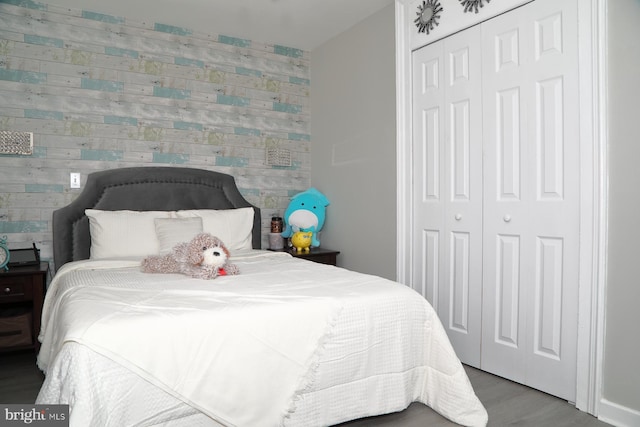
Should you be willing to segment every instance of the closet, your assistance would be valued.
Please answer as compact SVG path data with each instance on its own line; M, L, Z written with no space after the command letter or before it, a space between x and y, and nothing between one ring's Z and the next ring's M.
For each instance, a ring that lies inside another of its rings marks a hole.
M428 299L436 309L462 362L575 402L576 395L576 356L578 328L578 287L580 267L580 144L577 6L575 0L534 1L412 52L413 266L412 285Z

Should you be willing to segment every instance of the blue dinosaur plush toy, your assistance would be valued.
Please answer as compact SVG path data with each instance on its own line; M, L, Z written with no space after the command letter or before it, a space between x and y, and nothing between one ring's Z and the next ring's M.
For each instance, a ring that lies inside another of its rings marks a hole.
M289 205L284 213L285 229L281 234L283 237L288 238L298 231L312 231L312 236L311 247L317 247L321 245L317 234L322 228L324 224L326 207L329 203L328 199L314 187L297 194L292 197Z

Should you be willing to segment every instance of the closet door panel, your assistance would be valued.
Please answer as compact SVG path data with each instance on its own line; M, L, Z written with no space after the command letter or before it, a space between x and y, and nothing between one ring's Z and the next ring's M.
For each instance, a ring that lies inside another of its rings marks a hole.
M445 39L443 43L444 71L446 82L444 97L445 117L444 171L443 176L445 193L444 231L447 236L443 262L446 267L444 278L439 296L439 313L449 337L461 360L469 365L478 367L480 363L482 300L482 143L481 36L480 27L476 26Z
M485 170L483 295L484 301L482 357L481 368L571 401L575 398L575 366L576 361L579 219L579 128L575 105L578 99L576 5L574 0L554 2L536 1L483 24L483 79ZM518 339L506 339L506 331Z
M563 261L563 238L542 238L538 237L537 242L535 289L535 298L533 302L534 332L533 338L534 344L533 351L538 355L559 361L561 356L562 315Z
M441 267L443 256L444 214L446 199L442 197L444 190L443 176L444 144L444 78L443 49L442 44L435 44L426 47L415 53L412 58L413 92L413 158L414 180L413 184L414 229L413 238L414 256L413 287L425 297L438 312L439 306L439 292L444 274Z
M413 286L432 303L443 323L460 359L469 365L480 367L482 267L482 138L480 35L479 26L464 32L423 48L413 54L413 64L414 176L414 269Z
M531 111L531 98L522 82L527 69L526 37L521 26L522 13L517 10L509 13L509 20L494 19L483 24L483 108L485 123L483 131L483 142L485 151L483 184L484 192L484 206L483 243L484 247L483 278L483 326L482 369L521 383L526 380L519 357L527 345L526 304L530 299L525 278L533 272L528 269L534 253L528 253L527 238L521 234L528 222L524 200L528 198L529 178L535 168L526 139L531 122L528 118Z
M517 348L520 344L520 333L519 329L520 309L520 237L509 235L498 235L496 239L496 272L495 311L493 312L495 325L493 336L484 336L485 341L491 339L504 346Z
M495 197L500 200L520 201L521 193L520 134L520 93L519 88L509 88L497 92L495 101L497 110L496 137L497 175L496 180Z
M563 119L564 101L563 80L557 77L552 79L536 83L535 93L536 113L536 141L538 164L538 169L536 173L538 200L562 200L564 184L564 164L563 160L564 150Z

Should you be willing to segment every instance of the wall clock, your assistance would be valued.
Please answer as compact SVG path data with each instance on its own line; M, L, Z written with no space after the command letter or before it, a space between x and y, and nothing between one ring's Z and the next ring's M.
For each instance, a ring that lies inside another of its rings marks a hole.
M414 21L418 29L418 32L429 34L429 30L433 30L434 26L439 25L438 20L443 9L438 0L424 0L418 7L417 17Z
M8 269L7 264L9 263L10 257L10 252L7 246L6 240L8 236L3 236L0 240L0 270L4 269L6 272Z

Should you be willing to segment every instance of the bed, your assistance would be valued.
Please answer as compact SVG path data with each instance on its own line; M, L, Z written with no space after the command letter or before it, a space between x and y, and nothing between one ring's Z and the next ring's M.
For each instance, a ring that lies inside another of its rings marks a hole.
M261 212L241 195L232 176L212 171L173 167L145 167L108 170L90 174L82 193L69 205L53 212L54 261L57 271L47 291L43 313L38 364L46 376L36 402L42 404L70 404L70 426L323 426L403 410L412 402L422 402L459 425L486 426L487 416L433 309L419 294L405 286L389 280L295 258L286 253L261 250ZM151 274L140 272L140 261L145 255L167 252L174 243L198 231L214 233L226 243L241 274L201 280L178 274Z

